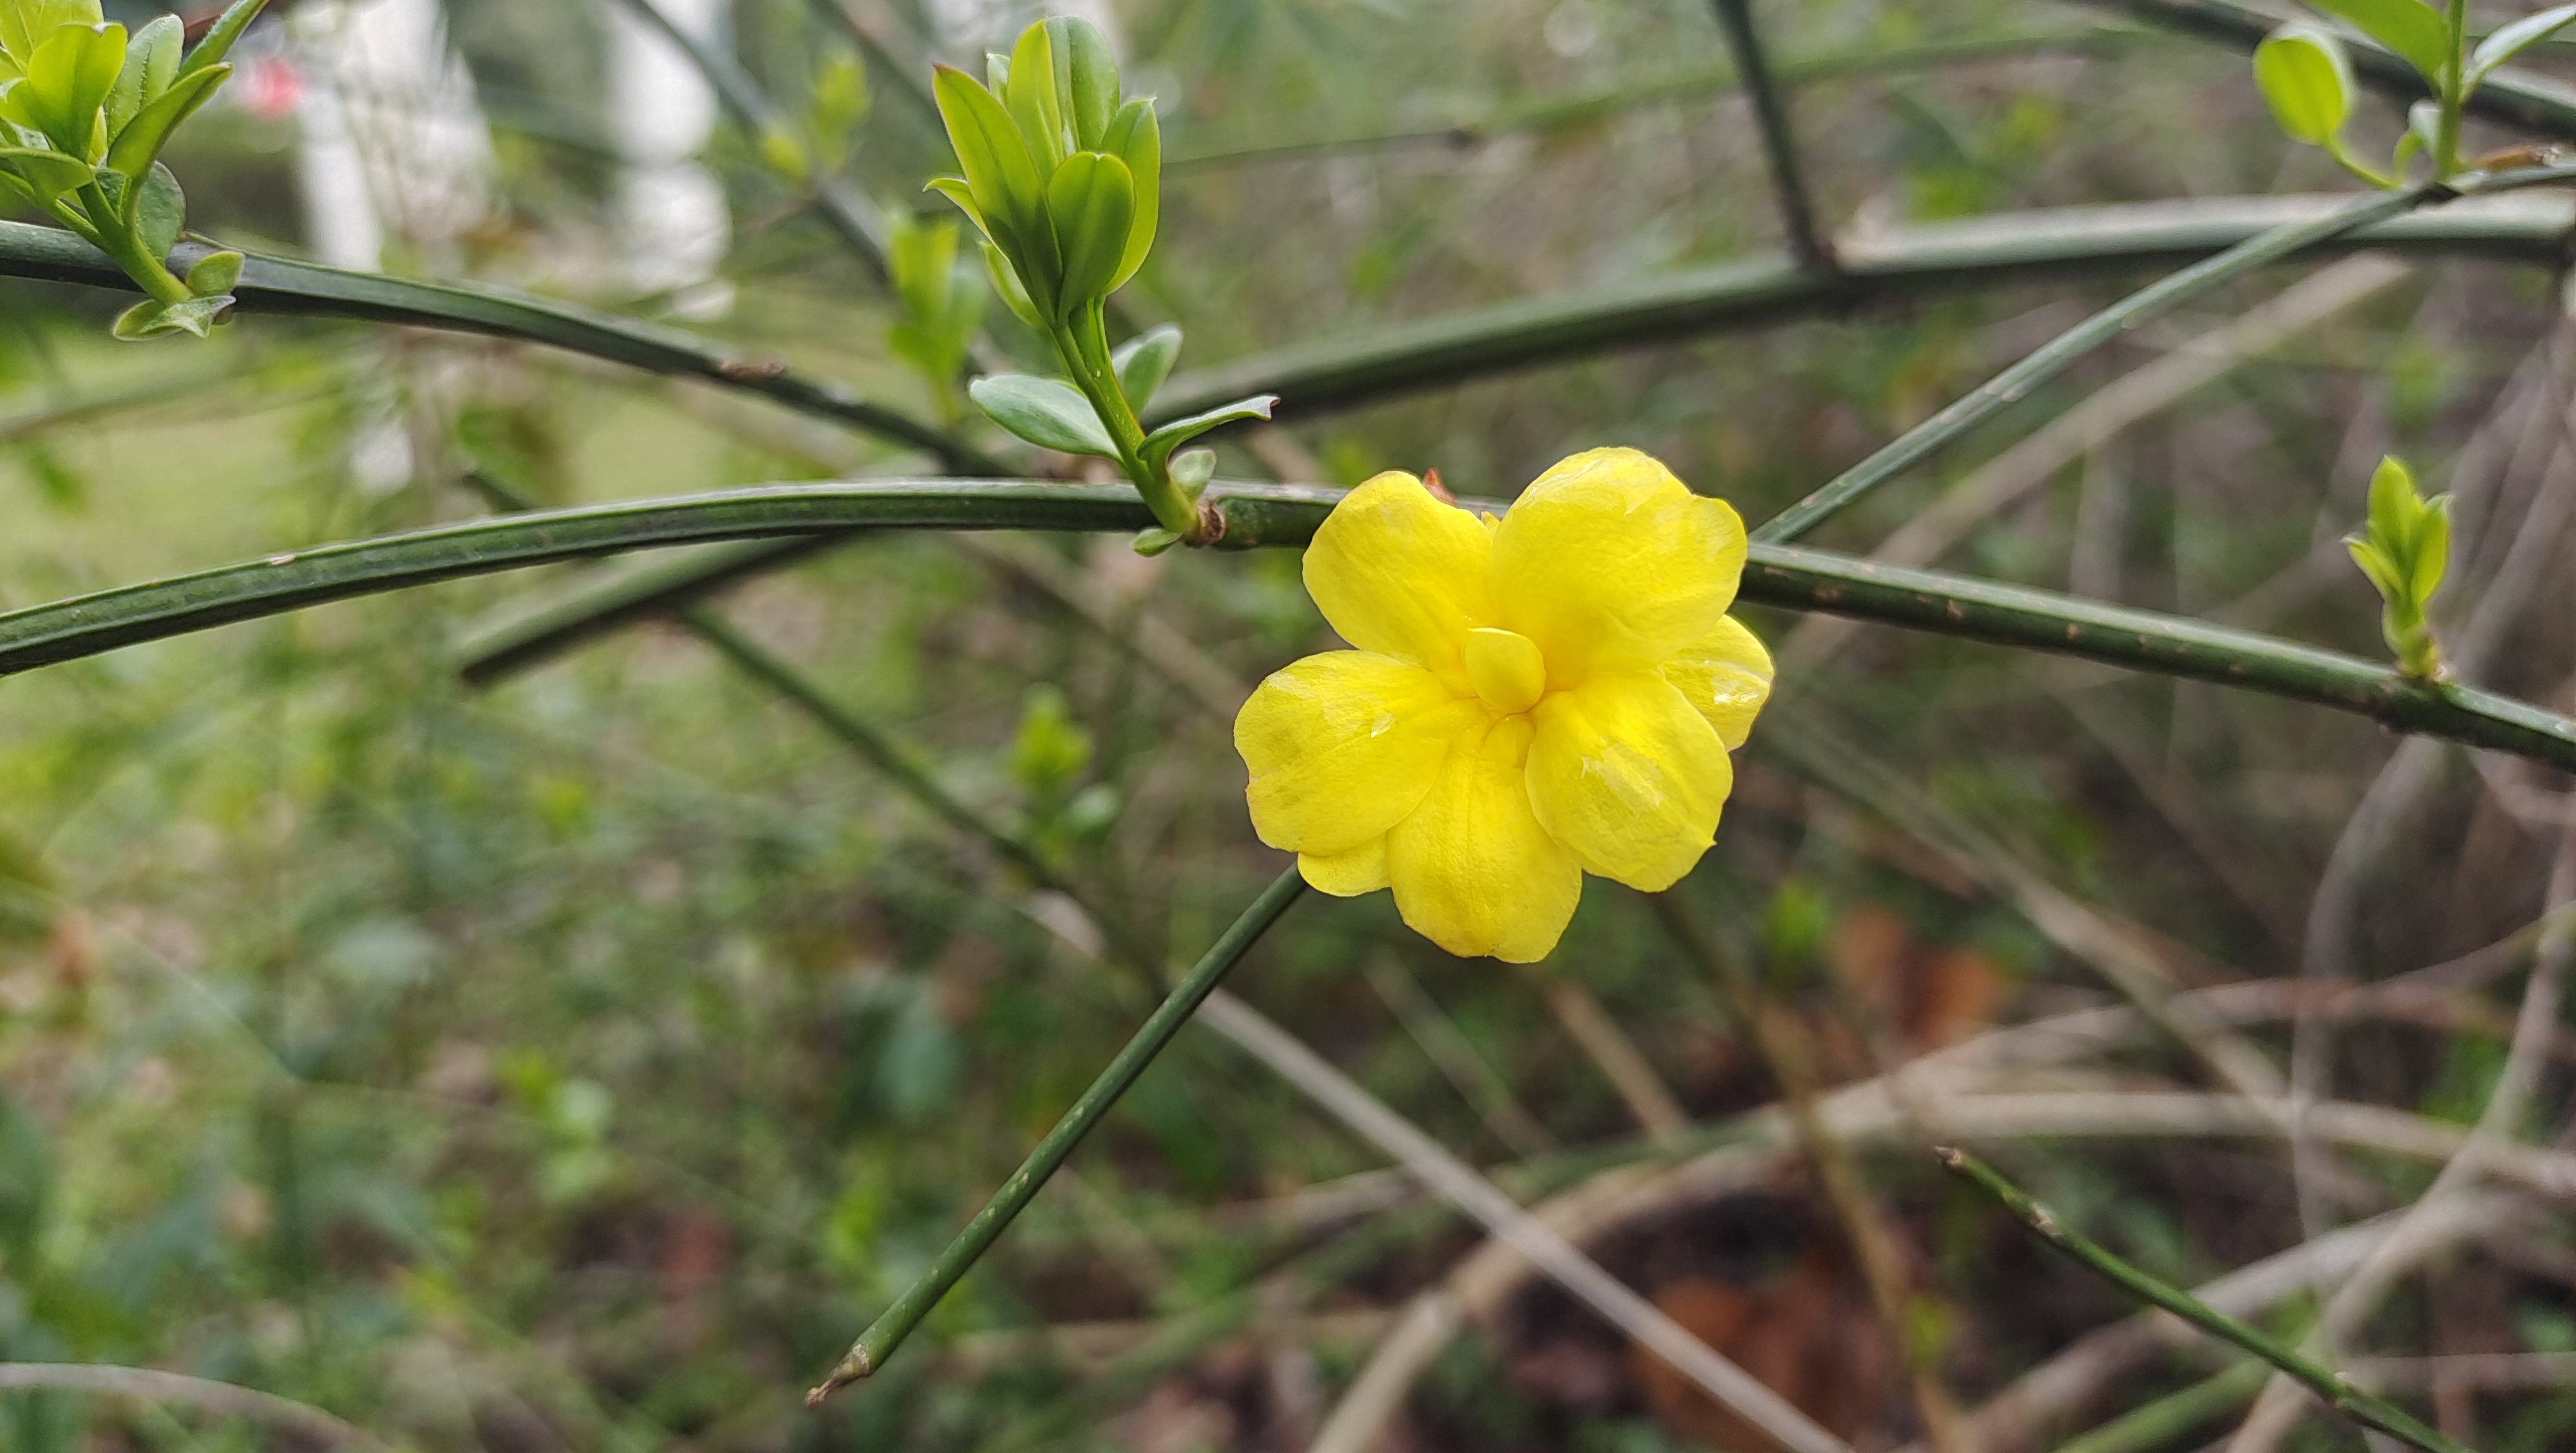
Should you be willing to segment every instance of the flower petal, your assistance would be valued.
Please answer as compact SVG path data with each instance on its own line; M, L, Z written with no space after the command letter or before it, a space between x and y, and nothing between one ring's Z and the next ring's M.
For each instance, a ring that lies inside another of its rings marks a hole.
M1683 877L1710 846L1732 779L1731 761L1715 727L1659 673L1599 676L1576 690L1553 693L1532 713L1536 726L1526 776L1536 820L1578 857L1584 869L1643 891L1661 891Z
M1387 656L1356 651L1327 653L1300 660L1266 679L1237 716L1235 742L1252 775L1247 795L1256 832L1272 847L1324 856L1340 855L1383 834L1420 802L1453 737L1481 725L1488 715L1477 701L1459 699L1426 670Z
M1536 640L1547 658L1551 686L1576 684L1592 675L1648 670L1717 629L1734 597L1748 548L1741 518L1724 501L1695 495L1656 460L1633 449L1612 448L1579 453L1553 467L1521 495L1504 518L1494 540L1492 596L1502 625Z
M1485 525L1466 510L1441 502L1413 475L1387 472L1367 481L1344 498L1318 530L1304 557L1303 574L1308 590L1332 627L1352 646L1405 660L1448 677L1464 680L1458 657L1468 628L1486 623L1492 535Z
M1769 653L1754 633L1730 616L1710 635L1663 663L1662 674L1711 723L1729 751L1742 747L1771 690L1775 670Z
M1355 897L1390 886L1386 836L1382 834L1359 847L1337 855L1300 854L1299 870L1309 885L1324 893L1341 897Z
M1537 962L1553 950L1573 915L1581 893L1581 870L1573 855L1542 830L1531 809L1524 762L1530 730L1525 717L1500 721L1478 741L1460 743L1440 766L1421 804L1387 835L1387 867L1404 922L1451 953L1463 956L1489 955L1515 963Z

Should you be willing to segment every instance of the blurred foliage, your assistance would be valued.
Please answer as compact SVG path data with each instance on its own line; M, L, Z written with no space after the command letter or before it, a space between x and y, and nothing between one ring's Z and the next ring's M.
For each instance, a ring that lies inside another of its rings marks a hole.
M326 608L9 679L0 697L0 1358L148 1364L271 1389L423 1450L1301 1449L1376 1332L1335 1315L1399 1308L1476 1244L1444 1214L1324 1205L1377 1158L1231 1051L1187 1034L889 1373L810 1417L795 1398L1013 1165L1140 1017L1140 986L1102 967L1065 914L676 629L642 627L484 695L453 679L456 642L575 569ZM1463 307L1729 259L1778 242L1749 111L1701 78L1725 56L1703 0L1142 0L1110 7L1131 93L1159 95L1167 133L1161 247L1122 298L1132 325L1185 322L1194 366ZM1696 893L1827 1045L1838 1078L1991 1024L2111 1001L2093 973L1945 861L1764 745L1811 713L2057 886L2152 932L2199 984L2287 972L2317 875L2390 747L2358 719L1929 638L1870 632L1784 687ZM700 391L475 340L255 317L190 350L113 350L113 298L0 281L0 605L480 512L469 466L561 503L910 467L874 446ZM1289 555L1134 557L1123 541L868 539L731 593L721 608L1064 868L1164 958L1187 961L1279 867L1249 834L1226 728L1146 659L1149 613L1246 681L1327 641ZM1962 568L2099 592L2379 655L2374 597L2337 548L2386 452L2443 482L2548 324L2547 280L2469 259L2438 264L2126 433L1962 546ZM2094 12L2025 0L1817 0L1757 7L1780 56L1858 59L1793 94L1823 211L1858 231L2009 209L2338 187L2333 163L2274 130L2241 56L2165 42L1875 69L1866 58L1941 41L2063 35ZM2040 282L1567 364L1225 440L1221 470L1352 483L1383 468L1435 466L1459 493L1500 494L1575 448L1634 443L1759 519L2118 291ZM1534 977L1449 959L1402 931L1384 898L1306 902L1238 974L1238 989L1448 1144L1491 1166L1517 1157L1357 971L1390 953L1557 1142L1632 1156L1639 1123ZM473 277L659 314L618 283L609 9L579 0L446 0L494 144L493 209L455 252ZM1707 1412L1543 1289L1450 1349L1407 1406L1408 1448L1646 1452L1689 1447ZM720 127L708 155L734 215L730 309L689 327L951 417L954 385L889 353L905 313L738 132ZM2201 1280L2300 1238L2286 1171L2269 1146L2179 1140L2033 1145L2014 1159L2034 1190L2158 1274ZM1971 1401L2127 1308L1907 1159L1868 1168L1949 1307L1948 1366ZM2478 948L2533 916L2546 843L2453 766L2365 886L2356 970L2374 977ZM1869 1325L1821 1209L1794 1180L1622 1229L1602 1261L1658 1297L1824 1309L1799 1337L1855 1346ZM1596 997L1694 1118L1717 1122L1775 1098L1719 1000L1636 900L1596 883L1551 970ZM2410 1292L2381 1329L2406 1350L2576 1352L2564 1225L2519 1262L2466 1251L2457 1294ZM2343 1096L2471 1121L2495 1075L2511 980L2444 1019L2349 1025L2336 1081ZM261 246L302 239L292 117L248 109L235 83L172 152L204 231ZM2271 277L2103 354L2015 417L1825 529L1825 543L1864 548L2035 422L2268 295ZM282 1447L252 1425L151 1404L0 1393L0 1448L27 1453ZM849 34L792 0L735 0L736 52L774 93L817 115L848 107ZM892 208L940 219L920 180L951 165L935 117L873 62L845 175ZM2576 638L2565 545L2483 680L2561 705ZM964 59L1029 18L1018 5L859 0L850 7L886 44ZM2474 1398L2480 1448L2538 1453L2576 1436L2564 1391ZM2462 526L2453 589L2475 601L2547 471L2524 470ZM2187 1057L2150 1045L2069 1083L2192 1083ZM2199 1375L2175 1360L2117 1390L2137 1402ZM1036 368L1043 343L990 309L996 344ZM2392 1193L2421 1189L2422 1167L2354 1158ZM1084 621L1048 578L1112 603L1113 630ZM288 56L273 26L244 43L245 68ZM2352 125L2384 145L2400 122L2366 101ZM1893 1381L1857 1417L1905 1426Z

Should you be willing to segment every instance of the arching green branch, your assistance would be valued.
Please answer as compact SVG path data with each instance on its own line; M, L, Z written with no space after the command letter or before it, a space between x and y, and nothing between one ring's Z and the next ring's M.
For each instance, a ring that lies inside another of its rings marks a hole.
M801 375L772 360L745 355L682 332L561 302L337 269L272 257L251 256L234 293L244 311L346 318L462 332L542 344L663 375L692 378L769 399L786 407L925 451L947 468L978 475L1005 472L1001 464L963 440L893 408L867 401L843 385ZM129 291L133 288L111 260L66 231L0 220L0 275ZM172 254L181 271L211 249L189 242Z
M2036 281L2118 276L2205 259L2280 225L2317 218L2349 199L2341 197L2255 197L2041 210L1902 229L1885 236L1838 239L1839 275L1806 273L1782 252L1685 271L1455 312L1346 337L1301 343L1177 377L1156 395L1148 423L1189 415L1242 396L1275 393L1284 419L1372 403L1400 394L1584 356L1756 327L1787 319ZM2379 223L2302 254L2306 258L2356 250L2484 256L2550 268L2560 266L2576 208L2560 197L2481 198Z
M1125 533L1147 527L1151 514L1129 488L1021 481L921 480L766 487L502 517L296 552L0 615L0 673L11 673L304 607L446 580L637 549L862 529L1008 529ZM2124 668L2256 690L2366 716L2392 728L2509 752L2576 770L2576 722L2492 693L2415 682L2382 663L2171 616L1932 571L1897 569L1825 551L1761 545L1745 573L1745 600L2096 660ZM1226 512L1226 544L1240 547L1305 544L1340 495L1303 486L1217 485L1210 492Z
M2576 88L2530 71L2508 67L2492 72L2466 100L2467 113L2560 140L2576 141ZM2091 5L2117 10L2137 20L2210 41L2247 54L2290 15L2287 10L2267 10L2229 0L2083 0ZM2363 36L2343 33L2357 78L2404 106L2431 94L2423 76L2401 57Z

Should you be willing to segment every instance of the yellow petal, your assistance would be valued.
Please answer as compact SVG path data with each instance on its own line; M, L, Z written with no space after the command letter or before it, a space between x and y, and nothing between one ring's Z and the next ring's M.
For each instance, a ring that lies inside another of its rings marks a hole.
M1732 781L1731 762L1714 726L1660 674L1644 673L1595 678L1577 690L1550 694L1532 713L1536 728L1526 775L1536 819L1574 854L1585 869L1644 891L1660 891L1681 879L1710 845Z
M1687 648L1665 663L1661 673L1711 723L1729 751L1742 747L1771 690L1775 670L1768 651L1751 631L1730 616L1707 638Z
M1552 468L1518 498L1495 533L1492 577L1497 623L1536 640L1547 658L1551 686L1574 684L1593 675L1647 670L1716 630L1733 600L1746 556L1747 540L1741 519L1725 501L1694 495L1659 462L1633 449L1615 448L1577 454Z
M1327 894L1343 897L1355 897L1389 886L1386 835L1382 834L1359 847L1338 855L1301 854L1299 860L1300 873L1309 885Z
M1582 872L1574 857L1542 829L1531 809L1524 762L1531 729L1523 717L1506 719L1474 741L1462 741L1443 762L1421 804L1387 835L1387 869L1404 922L1453 954L1527 963L1545 958L1561 937L1580 898Z
M1305 585L1330 624L1352 646L1405 660L1455 680L1463 680L1459 655L1467 629L1486 622L1492 537L1487 527L1468 511L1441 502L1412 474L1384 473L1346 495L1320 527L1303 560Z
M1486 718L1480 702L1459 699L1426 670L1391 657L1363 652L1333 652L1300 660L1265 680L1238 715L1234 739L1252 775L1247 795L1256 832L1272 847L1327 856L1342 854L1383 834L1420 802L1452 738Z

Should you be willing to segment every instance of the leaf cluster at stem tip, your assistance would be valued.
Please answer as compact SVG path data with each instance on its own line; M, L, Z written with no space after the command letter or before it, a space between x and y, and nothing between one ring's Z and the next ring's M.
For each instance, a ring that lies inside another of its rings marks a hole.
M1040 447L1112 460L1138 489L1160 523L1137 541L1150 554L1180 543L1207 544L1223 532L1222 518L1199 503L1215 462L1212 452L1179 447L1222 424L1269 417L1274 397L1252 397L1146 432L1138 417L1178 356L1179 330L1159 328L1112 349L1104 301L1140 269L1154 242L1159 212L1160 132L1152 98L1128 98L1105 38L1088 22L1059 16L1027 27L1008 56L990 55L984 83L953 67L937 68L932 91L962 172L928 184L954 202L979 230L989 277L1014 314L1050 341L1066 378L1005 375L975 380L969 393L980 409L1011 433Z
M2449 497L2423 498L2409 469L2392 455L2377 468L2370 487L2366 529L2344 541L2352 557L2383 599L2383 634L2400 667L2408 676L2437 681L2445 675L2438 644L2429 624L2428 610L2446 574L2450 537Z
M0 0L0 197L12 197L45 212L114 260L148 296L115 323L116 337L133 340L182 331L202 337L229 312L244 257L220 251L199 260L182 280L165 263L185 226L185 195L159 157L175 129L202 107L231 71L222 61L267 0L236 0L191 53L183 50L184 26L176 16L164 15L133 31L105 20L98 0Z
M2422 0L2307 0L2313 9L2343 22L2418 71L2431 95L2409 109L2407 126L2385 167L2375 167L2354 154L2343 136L2357 92L2344 38L2331 28L2296 20L2280 26L2256 48L2253 65L2257 85L2281 129L2293 140L2321 148L2354 175L2380 188L2403 186L2418 155L2428 159L2431 180L2447 181L2473 169L2460 155L2461 121L2468 99L2498 66L2576 21L2576 4L2556 6L2505 25L2470 47L2465 0L2453 0L2440 10Z

